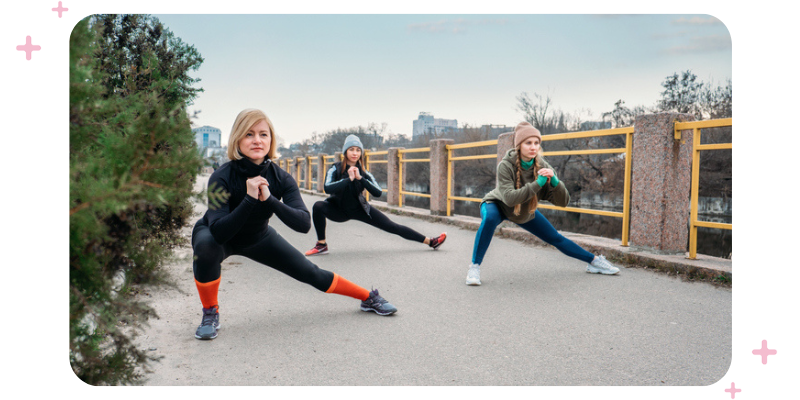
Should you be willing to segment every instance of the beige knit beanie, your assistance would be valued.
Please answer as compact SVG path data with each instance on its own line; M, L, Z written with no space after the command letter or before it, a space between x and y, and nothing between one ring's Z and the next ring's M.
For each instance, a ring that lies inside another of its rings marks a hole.
M515 127L514 134L514 146L517 147L523 142L529 138L534 136L539 138L541 142L541 134L538 129L537 129L527 122L525 121L520 123Z

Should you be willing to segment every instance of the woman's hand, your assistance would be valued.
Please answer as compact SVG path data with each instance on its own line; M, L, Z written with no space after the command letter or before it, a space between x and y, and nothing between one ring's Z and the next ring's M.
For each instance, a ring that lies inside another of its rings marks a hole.
M354 166L350 168L350 171L353 171L353 174L354 178L359 180L363 178L361 177L359 169L355 166Z
M548 168L543 168L538 170L538 175L544 176L548 178L552 178L555 175L553 170Z
M265 183L259 186L259 194L258 199L261 201L266 201L271 195L269 188L269 183Z
M356 167L351 167L347 170L349 177L350 181L352 181L355 179L355 175L354 168Z
M246 180L247 195L259 200L260 192L260 185L268 185L267 181L264 177L256 176L257 177L250 178Z

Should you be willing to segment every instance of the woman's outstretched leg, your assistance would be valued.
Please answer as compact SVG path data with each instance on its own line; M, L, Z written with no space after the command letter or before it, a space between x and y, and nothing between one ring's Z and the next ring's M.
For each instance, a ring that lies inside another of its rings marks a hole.
M594 259L595 255L587 251L575 243L560 234L544 216L536 209L534 218L527 222L519 226L538 237L547 243L555 247L564 254L582 261L589 263Z
M256 244L240 250L239 254L271 267L301 282L306 283L323 292L338 294L362 300L361 307L362 311L374 311L380 315L390 315L398 310L379 295L377 290L369 291L332 272L320 268L305 257L289 243L272 227L268 227L268 233Z
M402 237L407 240L428 244L432 248L436 249L445 241L446 237L445 233L429 238L414 230L406 226L398 224L390 219L383 213L374 207L370 207L369 217L365 215L358 218L361 221L385 231Z
M560 234L544 216L537 209L535 213L535 218L519 226L538 237L547 243L555 247L564 254L571 257L588 263L587 272L607 274L615 274L619 272L618 268L610 264L604 257L595 255L587 251L572 241Z

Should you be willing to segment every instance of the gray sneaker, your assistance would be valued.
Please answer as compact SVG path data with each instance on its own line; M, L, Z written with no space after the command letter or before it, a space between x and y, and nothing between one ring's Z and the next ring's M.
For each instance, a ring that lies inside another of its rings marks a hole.
M472 286L481 286L480 275L480 264L470 264L466 280L466 284Z
M611 275L617 274L621 271L616 267L606 260L604 256L600 255L601 256L596 256L594 260L586 267L586 272L593 273L598 273L602 274Z
M217 337L217 332L221 327L219 320L218 306L213 306L210 308L203 308L203 315L201 323L197 329L194 337L201 340L210 340Z
M390 315L397 312L397 308L392 305L379 295L378 291L379 290L375 289L370 292L368 299L362 301L360 308L363 311L373 311L380 315L385 316Z

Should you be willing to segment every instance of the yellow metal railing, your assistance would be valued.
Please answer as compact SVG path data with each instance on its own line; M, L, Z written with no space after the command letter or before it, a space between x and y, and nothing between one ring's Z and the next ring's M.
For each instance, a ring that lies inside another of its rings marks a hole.
M324 156L323 159L323 169L327 174L328 166L332 165L336 162L335 157L335 155L331 155L329 156Z
M680 131L691 129L693 130L692 176L691 185L691 198L689 254L688 259L696 259L697 249L697 228L702 227L732 230L732 224L718 223L703 221L699 221L697 216L698 212L699 186L699 174L700 152L710 150L732 150L732 143L707 144L702 146L701 141L701 129L706 128L728 127L732 125L732 118L690 122L675 122L675 138L680 140Z
M314 156L306 156L307 170L307 176L310 182L306 186L308 190L310 190L318 185L318 179L313 179L313 166L318 166L319 164L318 158Z
M491 154L467 156L455 157L453 155L453 150L471 148L483 147L497 145L498 140L490 140L488 141L467 143L445 146L448 152L447 181L447 200L446 215L451 217L451 206L452 200L458 200L476 202L480 203L482 200L481 198L459 197L452 195L452 177L453 173L452 162L462 160L488 159L491 158L497 159L497 155L496 152Z
M430 163L430 158L424 159L405 159L403 154L412 153L430 152L430 147L425 148L403 149L398 151L399 171L398 177L399 183L399 189L398 206L402 208L404 195L408 195L422 197L430 198L432 195L422 193L406 191L403 190L403 185L404 181L403 174L403 164L410 162L426 162Z
M295 162L297 177L297 181L298 187L302 187L301 183L305 183L305 180L301 178L303 178L301 169L302 161L305 157L297 157L295 158Z
M364 169L369 172L371 172L369 168L371 164L388 164L388 160L384 159L385 160L372 160L371 158L375 156L388 155L388 151L366 151L364 155ZM368 190L365 195L368 202L370 197ZM382 189L383 192L388 192L388 189Z
M620 148L542 152L542 156L587 155L624 153L626 158L625 167L623 205L623 212L614 212L599 210L570 207L562 207L546 204L539 204L539 208L622 218L622 246L628 246L630 218L630 193L632 141L633 127L591 131L586 131L546 135L542 137L542 142L561 140L619 135L626 135L626 148ZM476 202L480 203L482 199L476 198L452 196L452 161L496 158L497 154L456 157L452 157L452 151L458 149L497 145L497 140L488 141L446 146L448 153L447 200L447 216L451 216L451 200L458 200Z
M323 159L323 174L327 174L328 167L336 163L336 157L335 155L331 155L329 156L324 156ZM324 192L324 187L318 189L319 191ZM323 177L323 180L327 178L328 177Z

